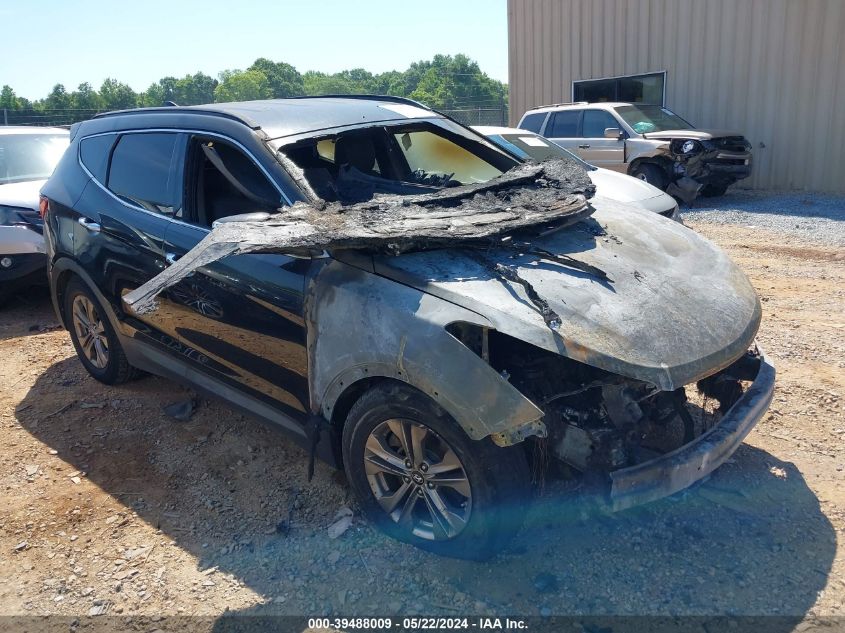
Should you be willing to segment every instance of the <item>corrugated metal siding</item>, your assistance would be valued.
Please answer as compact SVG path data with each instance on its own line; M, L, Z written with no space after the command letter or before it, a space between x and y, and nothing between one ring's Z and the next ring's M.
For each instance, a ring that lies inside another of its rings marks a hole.
M752 187L845 191L845 0L508 0L509 35L510 111L513 125L530 106L571 100L571 81L666 70L666 105L700 127L733 129L744 133L754 146L754 175L743 183Z

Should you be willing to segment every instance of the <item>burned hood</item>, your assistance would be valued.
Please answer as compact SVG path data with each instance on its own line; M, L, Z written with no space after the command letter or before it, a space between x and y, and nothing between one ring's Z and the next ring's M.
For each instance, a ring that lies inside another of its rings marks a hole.
M679 138L701 140L710 140L716 138L742 136L742 134L733 131L712 129L681 129L677 130L669 130L657 132L650 132L641 134L644 138L658 140L669 140Z
M462 306L483 316L494 329L542 348L606 370L671 390L704 377L734 362L752 343L762 315L757 295L746 276L719 248L684 226L658 215L609 201L589 217L568 228L530 241L532 249L573 258L606 273L606 279L584 270L577 270L536 254L522 254L510 248L484 251L456 249L410 253L398 257L376 256L375 272ZM551 324L530 296L532 289L559 318ZM524 284L511 281L496 273L497 267L512 270Z

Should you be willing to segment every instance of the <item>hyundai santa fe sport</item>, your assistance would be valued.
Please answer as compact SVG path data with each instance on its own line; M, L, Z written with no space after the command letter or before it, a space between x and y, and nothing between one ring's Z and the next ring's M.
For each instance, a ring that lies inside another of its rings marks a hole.
M42 191L52 300L83 365L94 378L114 386L148 371L190 386L285 430L311 453L344 470L363 514L393 537L444 555L478 559L496 553L520 527L531 489L545 476L596 481L596 496L606 508L617 511L675 493L708 475L730 457L770 405L775 371L755 342L762 310L750 282L722 251L680 223L610 199L595 208L588 202L595 189L581 167L569 157L523 163L471 130L412 101L386 97L322 97L134 110L101 115L71 128L71 147Z

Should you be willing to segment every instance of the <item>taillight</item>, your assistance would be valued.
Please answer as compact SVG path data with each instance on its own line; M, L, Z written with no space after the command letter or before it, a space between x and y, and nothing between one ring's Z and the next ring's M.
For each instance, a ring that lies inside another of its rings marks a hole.
M42 195L39 201L39 214L42 220L44 220L46 215L49 210L49 199Z

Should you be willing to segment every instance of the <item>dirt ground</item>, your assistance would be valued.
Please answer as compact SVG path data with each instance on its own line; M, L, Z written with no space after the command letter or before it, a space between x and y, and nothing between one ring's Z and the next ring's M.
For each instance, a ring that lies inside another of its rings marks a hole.
M756 227L692 225L724 247L748 274L761 295L765 314L759 340L778 368L778 386L772 408L734 457L706 483L670 499L615 515L586 517L563 498L548 493L537 500L514 547L484 564L440 559L386 539L355 515L350 529L334 540L327 531L340 510L352 506L343 476L320 464L313 483L306 483L306 453L276 431L239 415L220 402L202 399L192 420L182 423L164 415L162 408L188 394L166 380L150 377L113 389L90 379L76 359L67 333L59 329L45 293L31 292L16 306L0 310L0 615L36 614L150 616L246 614L365 615L488 613L534 615L567 614L778 615L808 631L830 616L845 616L845 256L841 249L799 242Z

